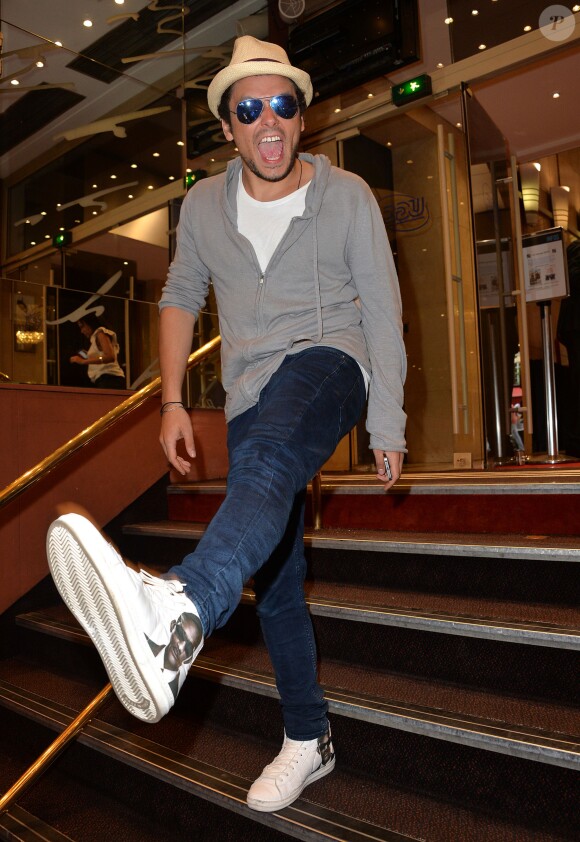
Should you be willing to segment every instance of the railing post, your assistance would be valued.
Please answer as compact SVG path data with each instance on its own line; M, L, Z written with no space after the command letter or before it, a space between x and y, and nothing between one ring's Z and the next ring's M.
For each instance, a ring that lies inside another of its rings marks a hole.
M314 530L320 530L322 527L322 514L321 510L322 506L322 484L321 473L320 471L312 478L312 517Z

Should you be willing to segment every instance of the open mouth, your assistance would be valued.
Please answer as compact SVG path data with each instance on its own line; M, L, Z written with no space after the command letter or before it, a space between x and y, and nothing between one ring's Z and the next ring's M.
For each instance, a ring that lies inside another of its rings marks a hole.
M278 134L263 137L258 144L258 149L263 162L271 164L276 163L282 160L284 149L284 144L281 137Z

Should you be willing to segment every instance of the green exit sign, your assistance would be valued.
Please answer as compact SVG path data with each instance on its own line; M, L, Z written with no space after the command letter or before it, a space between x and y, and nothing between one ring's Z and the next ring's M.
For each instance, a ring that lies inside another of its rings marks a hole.
M401 106L420 98L430 95L432 92L432 85L431 78L428 74L423 74L414 78L392 86L391 90L392 94L392 101L394 105Z

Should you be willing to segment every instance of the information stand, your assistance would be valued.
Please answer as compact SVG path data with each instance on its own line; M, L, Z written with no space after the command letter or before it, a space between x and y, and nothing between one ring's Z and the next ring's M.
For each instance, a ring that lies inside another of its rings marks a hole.
M568 297L569 293L567 265L564 244L564 233L562 227L556 227L522 237L522 251L525 280L525 294L526 302L537 302L541 312L547 440L547 453L533 457L530 461L535 463L554 464L567 461L558 451L558 437L552 321L551 316L551 302L556 298Z

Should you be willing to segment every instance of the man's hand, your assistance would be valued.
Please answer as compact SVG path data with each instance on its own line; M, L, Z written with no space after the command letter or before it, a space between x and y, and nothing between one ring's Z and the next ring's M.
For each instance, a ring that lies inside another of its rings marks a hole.
M386 451L375 449L373 450L377 472L377 478L384 483L386 490L393 486L400 476L402 468L404 453L396 451ZM385 462L385 456L387 459L390 467L391 475L391 479L388 478Z
M185 409L181 407L162 414L160 442L170 465L176 468L179 473L185 476L191 468L191 463L177 454L177 442L183 438L186 453L193 459L196 455L192 424L189 416Z

